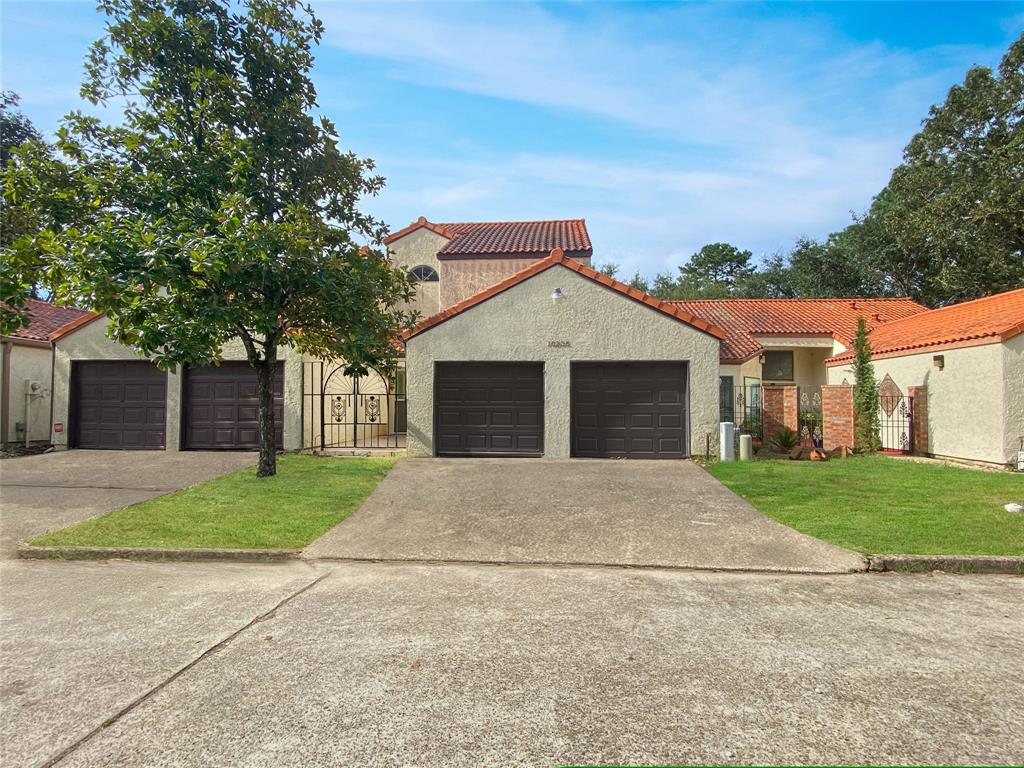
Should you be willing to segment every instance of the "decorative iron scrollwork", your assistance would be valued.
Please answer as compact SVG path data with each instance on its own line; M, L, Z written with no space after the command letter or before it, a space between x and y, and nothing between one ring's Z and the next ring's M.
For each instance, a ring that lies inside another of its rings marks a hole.
M366 407L366 417L370 423L376 423L380 416L380 406L379 401L376 396L370 394Z
M337 423L342 423L345 419L345 403L342 395L336 395L331 403L331 415L333 420Z

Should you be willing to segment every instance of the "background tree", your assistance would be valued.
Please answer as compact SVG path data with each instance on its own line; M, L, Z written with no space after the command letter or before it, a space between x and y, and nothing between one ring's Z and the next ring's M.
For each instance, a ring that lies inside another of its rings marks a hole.
M311 115L317 96L309 74L323 28L309 7L289 0L248 0L247 4L215 0L102 0L99 8L109 16L105 36L90 49L82 95L93 104L124 103L123 122L113 126L76 112L65 118L56 143L60 156L50 158L29 142L6 174L15 199L38 215L42 230L15 242L18 252L39 254L58 297L77 297L111 318L111 337L153 357L162 368L217 363L226 343L239 340L259 381L260 427L259 476L275 474L273 387L279 347L345 360L351 372L393 365L395 335L412 320L395 306L411 294L407 277L390 267L380 250L361 250L361 244L380 245L386 227L357 209L361 196L379 192L384 180L372 175L373 163L339 151L335 125Z
M932 107L922 129L905 148L903 164L896 168L888 185L887 202L882 213L883 224L897 245L889 274L903 272L913 274L918 284L912 293L932 305L966 300L1024 285L1024 34L1007 51L997 73L986 67L971 68L962 84L952 87L942 105Z
M752 262L753 254L748 250L742 250L730 244L721 242L707 244L691 256L689 262L679 268L682 287L712 299L713 294L736 295L742 283L754 273L755 268Z
M33 259L17 260L9 248L17 238L30 231L34 225L30 211L9 203L4 193L6 187L0 174L0 333L7 333L26 324L29 319L24 310L25 299L29 297L38 298L38 291L36 279L38 269ZM42 137L28 118L17 109L19 97L11 91L1 91L0 96L0 170L7 167L15 149L29 141L41 143Z
M853 371L855 379L854 402L855 424L855 441L857 449L864 452L875 452L881 449L880 431L879 398L878 387L873 366L867 328L864 318L860 316L853 345L854 351Z

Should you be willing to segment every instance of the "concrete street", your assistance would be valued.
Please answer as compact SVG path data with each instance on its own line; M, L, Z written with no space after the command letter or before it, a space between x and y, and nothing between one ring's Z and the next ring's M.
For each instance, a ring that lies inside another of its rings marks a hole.
M2 564L2 764L42 765L68 748L60 766L507 765L729 763L1022 763L1024 751L1024 581L1016 577L867 575L817 576L682 572L572 567L358 564L318 566L36 562ZM297 592L272 615L249 626L249 622ZM146 691L154 692L122 717L118 713ZM241 628L240 633L214 652L202 655ZM173 674L195 658L200 660L174 679ZM323 571L327 577L298 593Z

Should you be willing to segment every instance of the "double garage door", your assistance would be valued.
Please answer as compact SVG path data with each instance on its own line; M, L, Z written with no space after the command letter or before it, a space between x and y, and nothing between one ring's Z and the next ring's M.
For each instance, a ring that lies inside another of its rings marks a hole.
M613 458L681 458L688 455L686 402L687 380L686 362L583 362L571 364L571 455L578 457ZM544 450L544 375L542 363L438 362L435 368L435 443L438 456L541 456Z
M79 448L136 450L143 449L158 450L166 447L167 375L149 361L75 361L72 369L71 446ZM258 448L258 393L255 371L245 362L226 362L218 366L187 369L184 375L182 410L182 447L193 450L249 450ZM278 447L283 446L283 365L279 363L275 387L275 411Z

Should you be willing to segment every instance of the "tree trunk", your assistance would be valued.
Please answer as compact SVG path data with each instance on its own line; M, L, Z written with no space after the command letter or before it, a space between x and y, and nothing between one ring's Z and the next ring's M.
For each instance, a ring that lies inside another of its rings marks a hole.
M268 477L276 474L276 426L274 402L274 394L277 363L276 346L269 346L265 352L264 359L260 361L256 367L258 378L259 404L260 450L257 477Z

